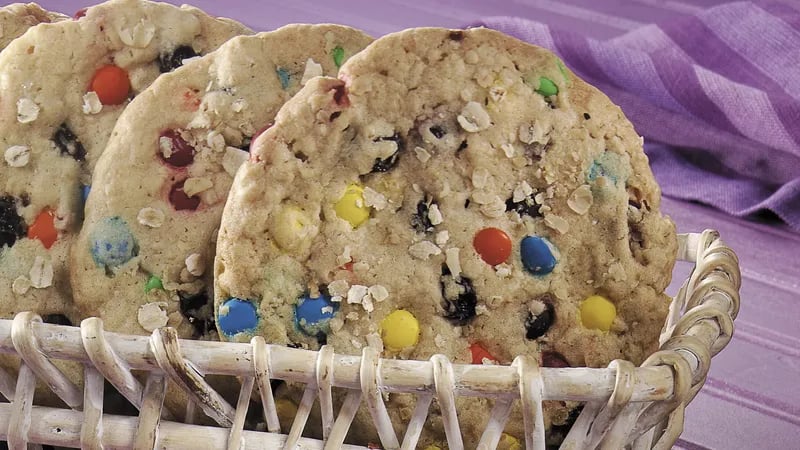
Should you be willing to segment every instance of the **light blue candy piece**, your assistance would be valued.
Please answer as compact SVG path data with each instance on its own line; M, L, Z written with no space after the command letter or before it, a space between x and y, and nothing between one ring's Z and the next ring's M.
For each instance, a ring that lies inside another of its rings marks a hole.
M284 68L278 68L276 69L276 73L279 78L281 85L282 89L286 90L288 88L290 81L290 75L288 71Z
M527 236L521 240L520 248L521 258L524 266L529 272L535 275L545 275L550 273L556 265L557 261L553 253L552 246L546 239L536 236Z
M93 259L97 266L107 269L119 267L138 254L138 246L135 238L128 227L127 223L120 217L114 216L115 217L106 218L99 222L90 233L90 251Z
M82 203L83 201L84 205L88 198L88 196L91 190L91 186L89 185L82 185L81 188L81 193Z
M338 309L338 304L332 302L329 296L321 293L318 297L311 298L309 294L302 295L295 307L295 321L299 329L309 336L316 336L320 333L328 333L330 320Z
M226 336L233 336L237 334L245 332L252 333L258 324L259 319L256 307L251 301L233 297L225 301L219 309L217 321L220 329Z

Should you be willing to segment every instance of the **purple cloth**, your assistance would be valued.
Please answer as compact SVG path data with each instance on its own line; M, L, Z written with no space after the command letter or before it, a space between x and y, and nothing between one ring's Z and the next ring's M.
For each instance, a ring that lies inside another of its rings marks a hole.
M575 32L552 28L538 22L512 17L489 17L477 24L498 30L554 51L577 74L603 91L622 108L647 143L645 148L664 194L672 197L706 203L735 216L746 216L767 210L773 212L796 231L800 231L800 11L787 5L738 2L723 5L667 23L644 26L612 39L601 41L585 37Z

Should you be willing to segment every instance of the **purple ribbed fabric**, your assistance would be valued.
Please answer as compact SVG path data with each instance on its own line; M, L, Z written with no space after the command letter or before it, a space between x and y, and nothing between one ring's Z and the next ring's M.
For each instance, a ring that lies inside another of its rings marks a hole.
M647 25L610 40L600 41L586 37L576 32L553 28L541 23L513 17L489 17L476 24L499 30L554 51L580 76L603 91L620 106L645 139L652 167L665 195L705 203L737 216L746 216L767 210L772 211L796 231L800 231L800 11L787 5L738 2L718 6L696 14L658 25Z

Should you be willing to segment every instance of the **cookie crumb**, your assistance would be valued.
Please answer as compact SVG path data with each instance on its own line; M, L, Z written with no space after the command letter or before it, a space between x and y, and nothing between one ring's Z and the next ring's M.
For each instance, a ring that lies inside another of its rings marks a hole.
M339 302L346 297L349 289L349 283L345 280L335 280L328 284L328 290L332 297L332 301Z
M233 102L231 106L233 111L238 113L239 112L243 111L247 105L247 101L246 100L242 98L238 98Z
M345 246L343 250L342 254L337 256L337 262L339 265L343 265L348 263L352 261L351 253L351 249L349 246Z
M154 24L142 17L139 22L132 27L128 28L121 28L117 29L117 32L121 41L127 46L137 48L144 48L148 46L152 40L155 34L156 28Z
M305 85L308 81L315 77L323 75L323 69L321 65L315 62L312 58L308 58L306 62L304 72L301 79L301 85Z
M389 295L388 290L384 286L380 285L373 285L368 288L368 293L376 302L381 302L387 299Z
M29 290L31 286L31 282L28 278L23 276L19 276L13 281L12 286L12 290L15 294L22 295L26 294Z
M440 334L436 334L434 338L434 344L439 348L445 348L447 341L447 339Z
M456 247L446 249L446 263L454 279L459 279L461 271L460 258L460 249Z
M429 206L428 217L432 225L440 225L443 221L443 217L439 209L438 205L434 203Z
M39 289L46 288L52 285L53 275L54 275L52 262L40 256L36 256L32 267L29 272L30 286Z
M386 197L382 194L374 190L369 187L365 187L363 193L364 201L366 206L371 207L378 211L384 210L387 205Z
M344 321L341 318L337 317L333 317L329 322L330 329L335 333L342 329L344 325Z
M435 255L441 254L441 249L433 243L429 241L421 241L410 246L408 250L410 255L418 259L424 260L428 260L430 256Z
M202 257L199 253L191 253L185 260L186 270L191 274L198 277L204 273L205 269L205 262Z
M90 91L83 95L83 101L82 110L84 114L97 114L101 111L103 106L96 92L94 91Z
M475 314L479 316L488 312L488 310L486 306L482 304L477 304L475 308Z
M464 130L471 133L478 132L488 129L491 125L491 118L479 102L471 101L462 109L461 113L457 117L458 122Z
M232 177L234 177L237 171L242 164L247 161L249 157L249 153L234 147L227 146L222 160L222 166L226 173Z
M563 218L559 216L552 214L546 214L544 217L544 223L549 227L557 231L561 234L567 233L569 229L569 222Z
M210 178L204 177L190 177L185 180L183 187L184 192L188 197L192 197L196 195L213 187L213 183Z
M512 271L512 266L509 265L505 263L501 263L494 267L496 274L501 278L506 278L510 276Z
M351 285L346 295L347 303L352 304L358 304L362 303L363 298L367 295L368 291L367 286L361 285Z
M440 246L440 247L444 245L448 242L449 238L449 232L448 230L444 230L439 232L435 235L435 240L436 244Z
M359 315L358 313L353 311L354 312L350 312L346 315L346 319L348 320L355 321L359 319Z
M168 322L168 318L165 310L167 306L167 302L150 302L139 307L137 317L139 323L146 331L151 332L159 328L166 326Z
M416 156L418 160L424 164L425 163L431 158L431 154L425 149L421 147L417 146L414 150Z
M145 207L140 210L137 216L137 221L141 224L151 228L158 228L162 226L164 222L165 218L164 212L159 209L151 207Z
M573 191L567 201L568 206L576 213L582 215L588 212L593 203L593 196L589 185L584 184Z
M608 270L608 274L612 280L620 282L620 281L624 281L628 278L625 270L621 263L618 261L609 265Z
M213 151L217 152L221 152L226 148L226 144L224 136L219 132L215 130L211 130L206 137L206 143Z
M17 168L26 166L28 164L30 157L30 149L28 146L20 145L14 145L7 148L4 153L4 157L7 164L11 167Z
M384 349L383 341L379 333L371 333L366 336L367 346L376 350L380 353L382 353Z
M17 120L21 123L29 123L35 121L38 117L39 112L40 108L34 101L28 98L20 98L17 102Z

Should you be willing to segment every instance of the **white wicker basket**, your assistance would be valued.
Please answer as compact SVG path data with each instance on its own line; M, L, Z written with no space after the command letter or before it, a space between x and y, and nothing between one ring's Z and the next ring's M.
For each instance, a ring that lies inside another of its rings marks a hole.
M157 329L150 337L121 335L104 331L98 318L85 319L79 328L45 324L33 313L21 313L12 320L0 320L0 353L18 354L23 361L16 379L0 369L0 394L11 402L0 403L0 439L7 439L10 449L22 449L32 443L85 448L184 449L363 448L341 444L362 400L369 409L384 448L414 449L432 401L438 399L450 450L463 448L454 400L456 395L495 398L489 422L479 448L496 448L513 402L521 398L527 449L545 449L542 400L575 400L587 403L560 448L670 449L682 430L684 409L702 387L712 358L730 341L739 305L740 274L736 254L721 241L715 230L701 233L679 235L679 260L696 263L694 270L673 301L661 338L661 348L636 369L629 361L615 360L605 369L575 368L539 368L536 359L518 356L510 366L452 364L440 354L427 361L384 360L367 347L360 357L335 354L327 345L318 352L268 345L258 336L248 344L177 340L174 329ZM281 430L270 386L272 378L305 383L306 388L290 430ZM417 405L401 442L392 428L381 392L417 393ZM163 405L168 380L172 380L192 398L186 424L173 421ZM140 412L138 417L103 414L103 377L113 384ZM209 374L239 377L241 388L237 406L232 406L203 379ZM258 386L267 432L245 431L243 427L253 387ZM32 405L37 376L72 409L51 408ZM83 392L52 363L53 359L81 361L86 366ZM315 400L320 401L324 441L300 437ZM223 427L202 426L190 424L197 406ZM345 388L348 393L338 415L334 417L331 387ZM144 387L131 373L131 368L149 373Z

